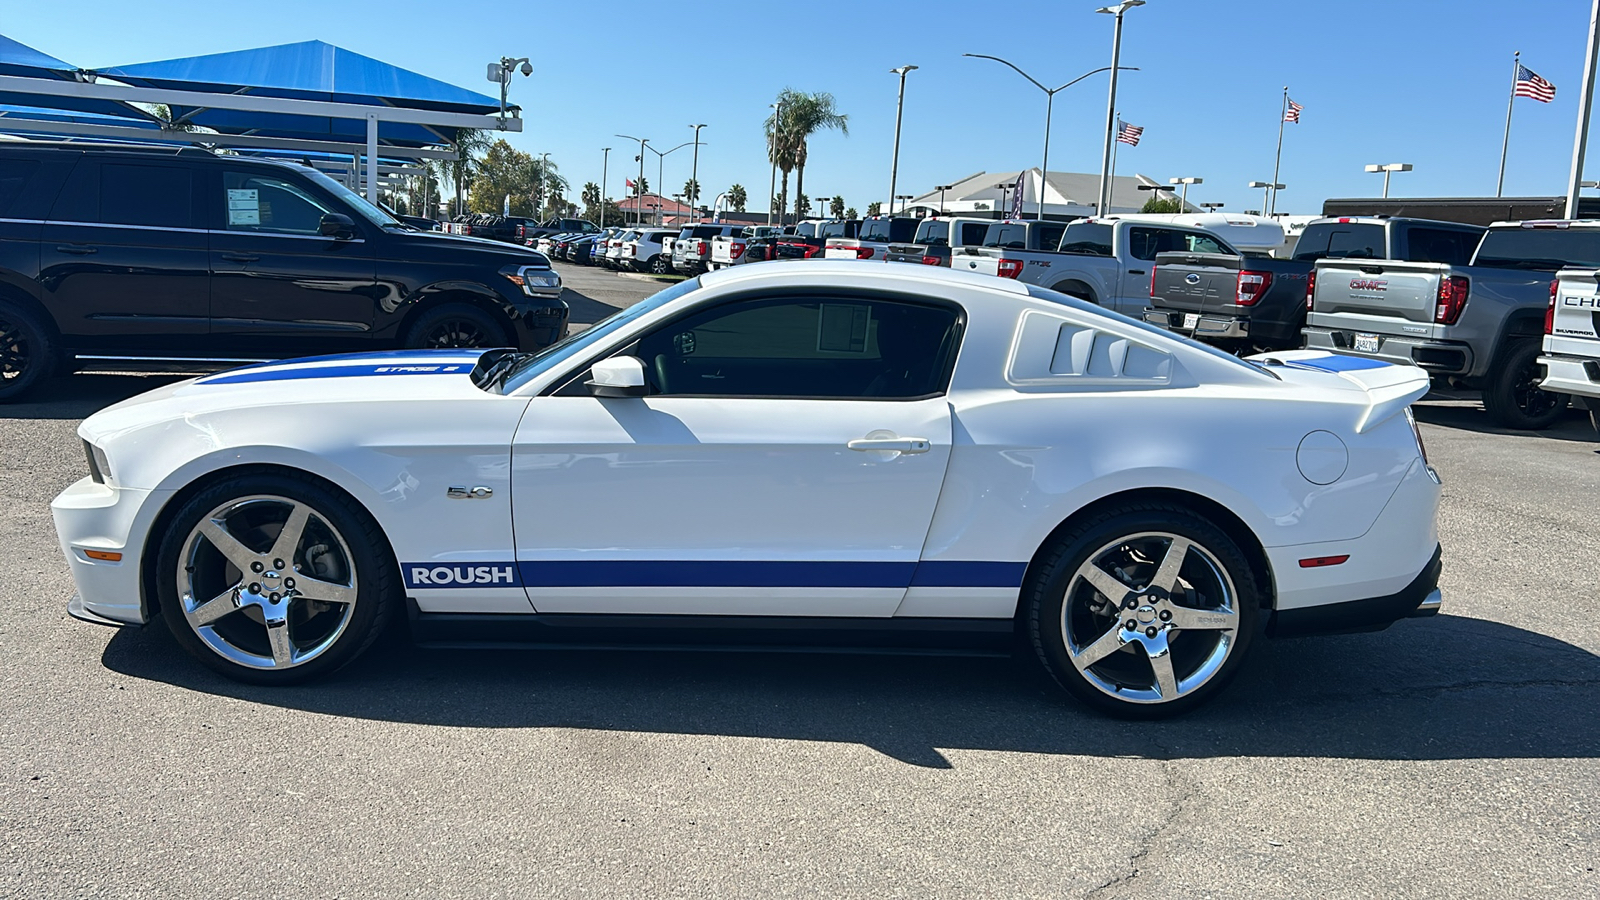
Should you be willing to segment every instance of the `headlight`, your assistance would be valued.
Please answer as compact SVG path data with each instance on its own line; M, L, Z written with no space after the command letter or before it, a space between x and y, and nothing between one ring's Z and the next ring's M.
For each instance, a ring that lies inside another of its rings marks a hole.
M84 446L91 479L97 483L106 484L113 483L112 474L108 459L102 449L85 440Z
M561 288L561 280L558 274L549 269L530 266L522 266L514 270L501 273L515 284L522 288L524 293L533 296L538 291L545 291Z

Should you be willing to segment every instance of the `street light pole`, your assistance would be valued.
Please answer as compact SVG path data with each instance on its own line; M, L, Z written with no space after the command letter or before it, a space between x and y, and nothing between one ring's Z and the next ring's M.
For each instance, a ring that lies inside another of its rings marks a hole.
M643 153L648 139L641 138L619 134L615 136L640 142L640 150L637 158L639 163L638 174L638 179L635 183L635 197L636 203L635 208L636 224L642 224L643 220L642 195L643 168L644 160Z
M1190 184L1203 184L1203 178L1197 177L1179 177L1169 179L1169 184L1177 184L1182 185L1181 192L1181 204L1186 211L1187 209L1187 189Z
M1145 0L1124 0L1116 6L1099 8L1096 12L1113 15L1115 20L1112 58L1102 164L1100 194L1097 210L1099 215L1105 215L1109 208L1112 189L1110 181L1110 169L1115 133L1116 97L1123 19L1126 10L1145 4Z
M653 147L648 147L647 149L658 154L658 196L665 196L660 194L660 191L665 189L664 172L664 156L683 148L690 146L692 142L685 142L666 151L660 151ZM658 214L658 225L660 223Z
M1580 96L1578 121L1574 142L1565 213L1566 218L1575 220L1578 216L1579 196L1591 116L1597 64L1600 59L1600 0L1594 0L1586 50L1583 85Z
M775 110L772 132L769 142L769 155L771 162L771 180L769 188L769 203L768 226L773 225L773 204L776 199L777 145L778 138L781 132L781 119L783 104L779 103L768 105ZM781 226L781 217L779 222Z
M945 215L945 193L955 185L944 184L946 185L937 185L936 188L940 193L939 210L939 214L941 217Z
M899 88L897 106L896 122L891 171L890 214L893 215L893 198L896 192L897 184L898 155L900 147L902 116L906 77L909 71L916 70L918 66L908 64L892 69L890 73L899 75Z
M605 210L604 205L607 200L608 167L610 147L604 147L603 152L603 169L598 208L599 221L597 225L604 229Z
M1259 188L1264 189L1264 200L1261 212L1264 216L1269 215L1269 203L1275 196L1275 192L1286 188L1286 185L1274 182L1250 181L1247 186L1251 188Z
M700 189L697 172L698 164L699 130L708 126L704 124L696 124L688 126L694 128L694 146L691 181L693 192L690 201L691 209L697 201Z
M1381 164L1369 164L1364 166L1365 171L1371 173L1382 172L1384 176L1383 198L1389 198L1390 178L1393 172L1404 172L1413 170L1413 165L1404 163Z

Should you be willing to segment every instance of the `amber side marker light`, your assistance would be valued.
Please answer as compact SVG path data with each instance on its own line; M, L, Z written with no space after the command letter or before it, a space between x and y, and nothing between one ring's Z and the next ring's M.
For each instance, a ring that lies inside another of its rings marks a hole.
M1299 566L1303 568L1313 568L1340 565L1350 559L1349 555L1332 556L1308 558L1299 560Z
M121 562L123 554L119 552L96 550L83 550L84 555L90 559L109 562Z

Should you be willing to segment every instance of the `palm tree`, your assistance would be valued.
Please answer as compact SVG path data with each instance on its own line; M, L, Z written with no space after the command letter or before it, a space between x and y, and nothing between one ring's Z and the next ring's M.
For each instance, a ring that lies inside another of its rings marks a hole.
M441 174L445 176L455 185L455 214L459 215L464 210L464 194L465 186L475 173L477 165L477 155L486 151L492 142L490 136L484 131L476 129L458 129L454 143L457 154L457 159L442 161Z
M797 172L796 183L796 195L803 195L803 176L808 157L808 138L818 131L836 129L848 136L848 115L837 113L834 96L826 91L813 94L795 94L793 108L785 104L785 130L790 133L794 148L793 162Z
M795 165L795 147L791 123L790 109L803 95L786 87L777 97L776 110L765 122L769 161L782 172L782 186L775 200L780 223L788 210L788 186L789 176Z

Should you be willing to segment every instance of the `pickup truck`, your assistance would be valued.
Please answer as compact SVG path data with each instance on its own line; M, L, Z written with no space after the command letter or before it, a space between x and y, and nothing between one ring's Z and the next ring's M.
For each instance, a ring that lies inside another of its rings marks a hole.
M961 254L967 247L976 248L982 246L985 233L994 220L965 218L940 219L930 218L921 221L910 243L890 244L886 259L891 262L905 262L946 267L951 267L953 255Z
M1165 252L1158 254L1152 269L1150 306L1143 313L1145 321L1229 350L1266 352L1299 348L1303 341L1308 291L1316 259L1388 259L1466 265L1484 231L1482 227L1427 220L1342 217L1319 219L1307 224L1290 259L1224 254Z
M681 274L694 275L706 271L709 260L711 240L719 236L730 236L737 232L741 226L722 224L692 224L683 226L676 235L672 245L671 258L672 268Z
M773 259L806 259L823 257L828 239L854 238L859 234L861 219L845 220L809 220L796 226L794 233L781 236L774 248Z
M779 226L746 226L735 234L721 235L712 238L710 258L708 262L708 268L713 271L736 264L741 261L746 246L751 239L765 237L783 231Z
M1189 254L1239 255L1233 247L1215 235L1197 228L1111 216L1074 221L1065 225L1056 249L1019 248L1001 233L997 250L995 231L1006 228L1007 222L993 225L978 256L957 259L956 268L964 261L970 270L1013 278L1086 300L1131 317L1140 318L1150 299L1150 268L1159 252L1180 251ZM1028 223L1061 228L1063 223Z
M1592 424L1600 432L1600 268L1568 268L1560 271L1552 285L1539 364L1543 366L1546 374L1541 386L1543 390L1581 397L1588 407Z
M920 220L909 217L871 216L862 220L858 234L853 237L830 238L826 241L824 258L886 261L889 246L893 243L904 243L913 239Z
M1600 267L1600 221L1542 221L1496 223L1485 233L1469 265L1349 259L1317 261L1313 294L1305 331L1307 348L1418 366L1430 373L1437 387L1478 392L1491 419L1502 426L1533 431L1549 427L1561 417L1570 400L1567 394L1540 389L1545 372L1538 362L1552 283L1562 267Z

